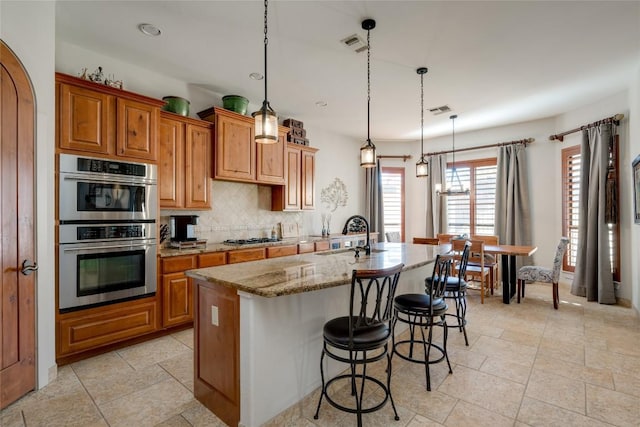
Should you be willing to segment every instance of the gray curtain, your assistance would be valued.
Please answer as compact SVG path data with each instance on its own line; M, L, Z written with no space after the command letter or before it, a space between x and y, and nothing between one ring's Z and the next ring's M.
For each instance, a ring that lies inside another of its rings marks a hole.
M611 124L605 124L582 131L581 156L581 173L579 203L578 243L576 264L573 282L571 288L571 293L580 296L586 296L588 301L597 301L604 304L616 304L610 261L610 248L608 238L608 229L605 219L607 170L609 145L612 140L612 129Z
M429 175L426 179L427 192L426 195L426 232L425 237L436 237L438 233L447 233L447 212L445 200L440 195L436 194L435 189L436 184L440 184L444 186L446 170L446 155L440 154L441 155L429 156L427 159L429 166Z
M522 143L500 147L498 151L495 214L495 230L501 244L514 245L531 245L531 219L527 169L526 148ZM530 257L517 257L517 267L531 264Z
M384 216L383 203L382 180L381 175L382 173L379 160L377 162L377 166L373 168L365 168L365 216L368 220L372 232L378 232L379 241L384 241Z

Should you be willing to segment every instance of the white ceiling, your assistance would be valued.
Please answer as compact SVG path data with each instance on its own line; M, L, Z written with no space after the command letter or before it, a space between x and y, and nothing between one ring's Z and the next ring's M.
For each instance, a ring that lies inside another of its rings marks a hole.
M364 141L367 131L366 52L357 54L341 44L340 40L355 33L367 40L360 23L366 18L376 19L377 25L371 32L371 140L414 140L420 136L420 79L415 69L424 65L430 69L425 76L425 138L450 133L449 114L457 114L456 131L480 129L553 116L589 104L625 89L640 65L640 1L588 1L282 1L269 2L268 87L270 103L281 119L291 117ZM242 94L258 106L264 97L263 82L249 79L250 72L263 72L263 30L264 8L262 1L59 1L56 6L56 37L66 41L223 94ZM138 32L137 25L146 21L162 29L162 36L153 39ZM447 104L453 111L433 117L427 109ZM316 107L316 101L326 101L327 107Z

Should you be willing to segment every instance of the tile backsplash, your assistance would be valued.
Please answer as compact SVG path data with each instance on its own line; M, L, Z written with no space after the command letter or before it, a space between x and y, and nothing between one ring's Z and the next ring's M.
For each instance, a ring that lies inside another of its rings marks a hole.
M271 211L271 187L262 185L211 180L212 209L201 211L169 210L161 209L160 224L168 224L170 215L199 215L199 220L196 229L196 236L200 239L205 239L209 242L219 242L229 239L238 239L254 237L269 237L273 228L279 233L278 224L282 222L297 222L301 235L305 235L304 224L304 212L285 212Z

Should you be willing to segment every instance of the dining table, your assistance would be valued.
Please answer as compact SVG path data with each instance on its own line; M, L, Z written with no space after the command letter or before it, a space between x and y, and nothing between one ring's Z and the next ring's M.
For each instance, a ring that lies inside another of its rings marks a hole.
M531 256L537 251L537 247L529 245L507 245L505 244L491 245L484 244L484 253L501 256L502 279L503 287L503 303L508 304L515 295L517 287L517 276L516 257L521 256Z
M527 245L512 245L502 244L494 245L484 244L484 254L499 255L501 258L502 280L503 286L503 304L510 304L511 300L515 296L517 288L517 274L516 257L521 256L531 256L538 250L537 246ZM451 243L439 243L440 253L445 253L451 250ZM432 239L428 239L416 238L413 243L424 244L436 244L431 242Z

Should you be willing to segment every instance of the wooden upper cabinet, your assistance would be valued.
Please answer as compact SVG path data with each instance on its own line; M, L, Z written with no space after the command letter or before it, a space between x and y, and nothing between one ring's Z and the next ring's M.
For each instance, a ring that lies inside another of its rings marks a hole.
M115 98L110 95L92 90L62 83L58 85L59 107L59 147L63 149L84 151L99 154L108 154L114 142L115 118Z
M163 101L63 74L56 73L57 107L57 145L60 150L77 154L90 153L109 158L125 158L135 161L147 161L155 164L158 154L157 144L160 106L165 105Z
M210 184L210 167L213 132L211 123L193 119L162 111L160 120L158 141L159 151L158 183L160 204L160 208L185 209L209 209L211 205Z
M219 179L254 182L256 178L256 145L254 139L254 127L252 119L241 115L229 112L223 109L215 109L216 120L215 163L214 178Z
M118 131L117 135L116 154L120 156L152 161L157 160L156 135L159 118L160 109L154 106L132 100L119 98L117 101L117 109Z
M306 146L301 146L301 169L300 173L301 177L300 183L301 197L300 196L302 210L311 210L315 209L315 155L316 149L312 149Z
M208 127L191 124L187 124L186 131L185 158L185 208L210 208L211 204L210 183L210 173L211 169L210 165L212 137L212 130Z
M311 147L288 143L286 147L285 157L286 161L286 185L272 188L272 210L277 211L290 211L311 210L315 209L315 154L317 149Z
M159 150L158 175L158 193L161 208L174 208L183 207L184 203L184 144L185 124L178 120L166 117L162 112L159 128L158 146Z
M285 158L286 136L288 128L280 126L278 141L273 144L256 144L257 154L257 158L256 179L259 183L263 183L279 185L284 185L286 181L286 167Z

